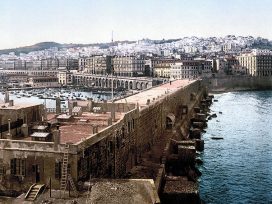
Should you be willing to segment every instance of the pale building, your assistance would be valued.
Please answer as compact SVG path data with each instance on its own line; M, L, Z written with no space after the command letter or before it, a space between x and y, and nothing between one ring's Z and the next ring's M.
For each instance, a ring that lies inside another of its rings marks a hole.
M58 83L62 85L71 85L73 81L73 76L71 72L69 71L64 70L60 70L58 73Z
M170 78L173 79L194 79L200 77L208 77L211 75L212 65L211 61L203 60L191 60L189 61L184 61L176 63L172 65L171 64L170 74Z
M239 65L240 65L247 70L245 71L247 75L256 76L272 76L272 52L270 51L263 50L263 51L258 50L254 50L250 53L244 53L239 56L237 56L238 62L239 60Z
M145 67L145 60L143 56L114 56L112 59L112 67L114 70L115 75L120 76L125 76L129 77L142 76L144 75Z
M80 68L81 70L82 68L83 72L92 74L105 75L111 73L111 56L101 55L96 55L88 57L86 59L82 59L78 62L81 63Z
M177 62L181 62L179 60L173 59L152 59L151 62L153 70L154 76L157 77L169 78L170 77L170 73L171 65L173 65Z

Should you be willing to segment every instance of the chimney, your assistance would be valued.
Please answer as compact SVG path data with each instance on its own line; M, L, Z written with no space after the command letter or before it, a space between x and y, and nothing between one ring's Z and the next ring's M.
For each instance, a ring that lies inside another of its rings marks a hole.
M9 100L9 106L14 106L14 101L13 100Z
M60 145L60 133L59 126L57 126L57 130L54 130L53 132L54 146L54 150L57 150L58 148L59 143Z
M73 104L68 102L69 115L72 115Z
M61 112L61 102L59 97L57 98L56 99L56 114L60 114Z
M77 107L77 101L73 101L72 105L73 109L76 105Z
M44 110L44 120L47 121L47 109L45 105Z
M91 100L88 101L88 107L87 105L88 109L88 112L91 112L93 105L93 101Z
M106 115L107 109L107 100L103 100L103 107L102 105L103 109L102 111L104 115L105 113Z
M12 139L11 130L11 123L10 125L11 121L10 123L11 119L8 119L8 128L7 139Z
M21 127L21 131L24 137L28 137L29 135L28 125L27 124L23 124Z
M111 110L111 114L112 122L116 121L115 120L115 105L113 102L112 104L111 108L112 106Z
M7 89L5 92L5 103L9 103L9 91Z
M98 132L98 126L96 125L91 126L93 127L93 134L99 133Z
M112 124L112 118L108 118L107 123L108 126L111 126Z

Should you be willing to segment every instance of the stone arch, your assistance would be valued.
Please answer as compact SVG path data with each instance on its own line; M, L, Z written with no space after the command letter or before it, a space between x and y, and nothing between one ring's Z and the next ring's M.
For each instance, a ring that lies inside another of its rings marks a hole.
M124 81L121 81L121 87L124 88L125 86L124 85Z
M98 78L95 78L95 86L99 86L99 82Z
M129 83L129 89L133 89L133 82L131 80Z
M166 117L166 129L172 129L174 127L175 121L175 115L173 113L169 113Z
M117 80L117 88L121 86L121 84L120 80Z
M91 86L92 81L91 78L92 77L88 77L87 85L90 86Z
M136 82L136 89L141 89L141 87L140 82Z
M112 86L107 83L110 81L106 78L105 83L105 87L107 88Z
M104 88L106 86L106 82L105 78L102 78L102 87Z
M112 87L112 79L109 79L108 82L108 87ZM114 87L114 86L113 85L113 87Z
M128 81L125 81L125 89L129 90L127 89L129 89Z
M145 87L144 82L142 82L140 87L142 87L139 89L143 89L141 90L145 89Z
M113 81L113 87L117 88L116 87L117 84L115 78Z

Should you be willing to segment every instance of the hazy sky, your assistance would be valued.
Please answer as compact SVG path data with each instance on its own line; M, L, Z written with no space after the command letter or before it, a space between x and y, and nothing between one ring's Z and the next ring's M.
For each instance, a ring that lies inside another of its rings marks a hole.
M272 39L272 34L271 30L272 26L272 0L0 0L0 48L8 48L34 44L35 43L45 41L53 41L63 43L80 43L109 42L111 39L111 31L114 30L114 40L135 40L144 38L159 39L178 38L188 36L224 36L228 34L243 35L261 36L267 38Z

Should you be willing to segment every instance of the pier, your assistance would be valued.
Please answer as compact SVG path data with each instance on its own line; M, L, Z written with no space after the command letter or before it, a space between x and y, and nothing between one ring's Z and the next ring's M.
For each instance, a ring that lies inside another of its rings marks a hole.
M196 157L196 151L202 151L204 146L201 136L202 127L205 127L205 114L211 101L201 80L177 80L141 92L113 102L96 102L91 100L83 101L71 101L68 105L68 111L63 114L60 108L60 103L56 104L56 109L49 110L33 109L42 115L46 113L49 132L48 137L43 142L31 139L25 131L25 137L15 137L18 130L11 130L12 139L0 139L1 152L8 156L3 159L3 165L6 170L10 168L10 158L18 157L23 160L27 168L31 168L34 162L42 171L37 174L29 172L24 175L23 185L17 185L21 177L17 176L19 180L14 179L10 180L12 188L17 191L26 191L38 178L41 183L48 185L49 177L52 188L60 189L60 178L55 176L56 172L50 170L52 166L57 168L63 160L63 153L68 151L71 177L78 189L82 189L82 181L88 181L92 178L129 179L153 179L156 192L163 203L172 200L188 199L199 203L198 188L196 179L200 174L195 167ZM27 125L33 128L39 127L37 121L34 127L31 123ZM10 109L20 111L20 107L16 108L10 107ZM9 178L9 171L6 171L5 178ZM35 120L39 116L31 113ZM18 113L13 116L22 117ZM21 127L27 127L26 123Z

